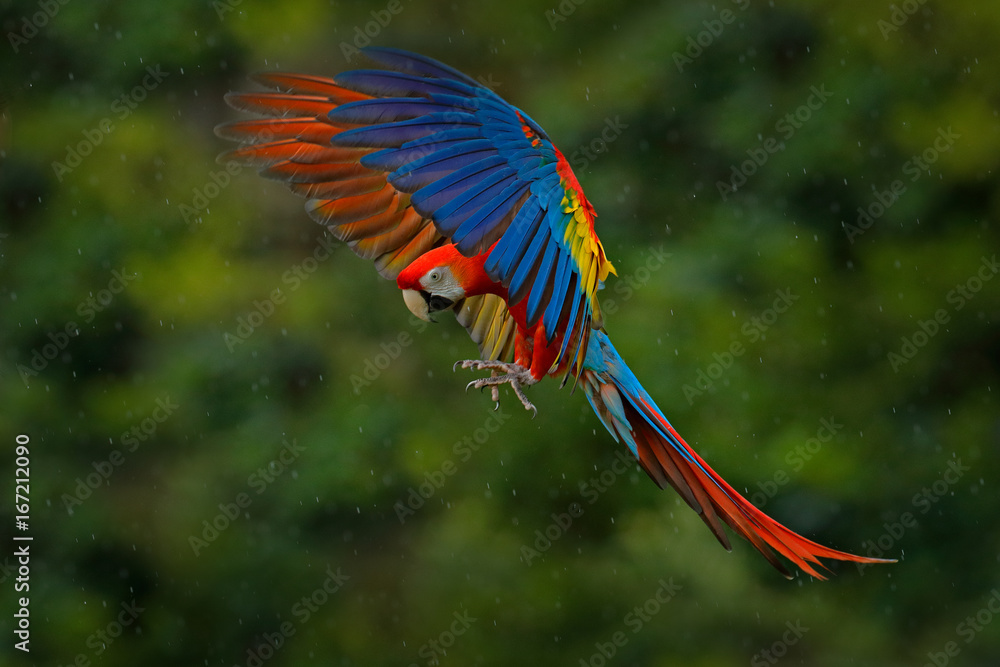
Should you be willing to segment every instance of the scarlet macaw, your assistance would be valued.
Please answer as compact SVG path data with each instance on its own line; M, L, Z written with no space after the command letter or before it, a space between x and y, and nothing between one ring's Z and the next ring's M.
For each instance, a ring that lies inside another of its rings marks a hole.
M700 516L727 550L732 550L722 522L751 542L785 577L792 577L771 548L817 579L822 558L868 563L887 562L826 548L795 533L757 509L718 475L677 433L618 354L604 330L597 290L614 270L594 230L594 212L568 162L535 120L468 76L427 57L389 48L366 48L363 53L384 68L347 71L331 79L297 74L263 73L255 79L278 92L230 93L225 99L235 109L262 114L264 118L222 124L217 134L242 144L219 159L259 167L263 176L285 181L293 192L308 198L307 212L360 256L372 260L382 276L396 280L409 310L426 321L439 311L452 310L480 348L481 359L458 362L462 367L491 371L491 376L469 383L476 388L490 387L495 401L499 384L509 384L527 409L535 409L521 390L548 375L578 381L601 422L617 441L623 441L643 469L663 489L670 483Z

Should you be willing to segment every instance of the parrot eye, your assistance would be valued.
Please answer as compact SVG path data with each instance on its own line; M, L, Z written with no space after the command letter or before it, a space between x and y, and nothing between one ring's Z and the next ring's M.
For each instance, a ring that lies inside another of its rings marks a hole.
M428 275L428 279L432 282L438 282L441 278L441 274L439 270L434 270Z

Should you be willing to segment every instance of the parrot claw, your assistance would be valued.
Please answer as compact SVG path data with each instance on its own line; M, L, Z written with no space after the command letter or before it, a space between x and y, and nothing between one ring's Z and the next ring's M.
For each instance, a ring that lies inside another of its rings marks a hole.
M456 362L453 367L453 371L457 371L458 367L476 370L491 370L491 376L472 381L466 387L466 391L473 387L483 390L488 386L491 390L491 397L495 404L495 411L499 409L499 386L503 384L509 384L526 410L533 411L532 420L537 414L537 409L528 399L521 388L537 382L528 369L517 364L498 361L467 360ZM502 375L497 371L504 371Z
M470 389L475 388L480 389L481 393L487 385L481 384L481 380L473 380L466 385L465 391L468 392Z

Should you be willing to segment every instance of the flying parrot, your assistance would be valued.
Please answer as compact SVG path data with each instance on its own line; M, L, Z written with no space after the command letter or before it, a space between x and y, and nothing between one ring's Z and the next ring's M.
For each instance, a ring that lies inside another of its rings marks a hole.
M457 362L456 366L491 373L468 386L490 389L494 401L499 401L498 386L509 384L526 409L536 411L522 390L549 375L580 386L599 419L617 442L623 442L658 487L673 486L728 551L732 548L723 523L745 538L788 578L792 576L774 551L821 580L822 558L865 563L888 562L833 550L802 537L760 511L717 474L679 435L622 359L606 332L597 293L614 270L594 229L595 212L563 154L531 117L470 77L433 59L396 49L367 47L363 53L381 68L350 70L333 78L268 72L254 78L272 91L227 94L228 105L263 117L221 124L216 133L241 145L218 159L259 168L261 175L285 182L293 192L307 198L306 211L359 256L372 260L381 276L395 280L411 313L429 322L441 311L451 310L479 347L481 359Z

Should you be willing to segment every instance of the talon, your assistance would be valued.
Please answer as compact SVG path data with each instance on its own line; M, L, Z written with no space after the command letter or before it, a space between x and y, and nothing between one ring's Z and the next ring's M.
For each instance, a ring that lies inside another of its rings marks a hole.
M511 388L526 410L533 411L532 420L537 416L537 407L532 404L524 393L522 387L534 384L539 380L533 377L529 369L519 364L493 360L465 360L456 362L453 366L453 372L457 372L459 366L470 369L479 370L490 370L490 376L472 381L466 385L466 392L473 386L482 390L489 386L491 390L491 398L495 404L494 411L499 410L499 385L510 384Z

